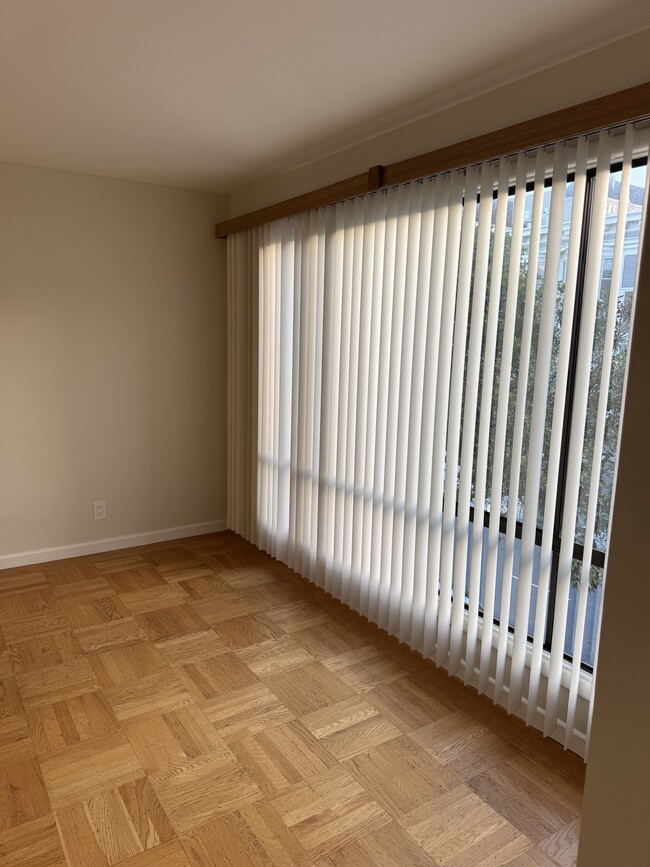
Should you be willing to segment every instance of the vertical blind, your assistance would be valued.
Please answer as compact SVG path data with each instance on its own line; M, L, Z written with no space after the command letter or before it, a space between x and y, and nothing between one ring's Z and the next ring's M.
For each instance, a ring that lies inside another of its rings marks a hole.
M588 733L608 527L633 301L629 269L635 266L647 200L648 130L629 125L391 188L232 236L228 241L229 330L229 526L503 706L584 754Z

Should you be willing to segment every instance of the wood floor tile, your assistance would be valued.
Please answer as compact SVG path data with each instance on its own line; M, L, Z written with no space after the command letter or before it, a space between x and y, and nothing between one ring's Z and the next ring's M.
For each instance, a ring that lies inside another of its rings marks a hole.
M69 606L77 602L109 596L113 594L113 591L106 579L97 573L94 577L87 578L69 583L53 586L53 593L59 604Z
M64 586L68 586L74 583L81 583L95 580L101 575L92 563L73 565L69 565L71 561L59 561L60 565L50 563L45 565L45 572L48 584L54 588Z
M189 604L170 607L136 615L137 622L150 640L158 641L183 635L190 632L206 631L210 625Z
M379 714L377 710L361 699L355 697L301 718L303 723L312 733L338 759L343 760L367 751L374 747L400 736L401 732Z
M339 766L307 782L298 783L282 793L270 799L270 803L312 858L321 858L388 823L391 818L370 796L355 779Z
M109 861L99 842L87 806L83 801L57 810L55 815L59 833L68 864L72 867L109 867Z
M147 558L156 566L163 566L173 564L185 563L193 559L190 551L186 548L182 546L150 548L147 553Z
M125 806L116 789L111 789L93 796L85 802L86 809L85 813L100 849L103 851L109 864L116 864L134 856L141 852L142 848L134 829L125 810ZM75 808L63 808L62 812ZM141 782L146 782L145 777ZM78 820L82 821L81 815Z
M403 732L407 733L423 727L436 720L448 715L455 710L450 701L441 699L420 688L410 677L405 677L375 688L364 695L365 699Z
M85 653L91 653L144 640L148 637L136 620L130 617L102 625L90 627L76 631L75 635Z
M260 798L262 794L227 747L222 747L207 754L151 775L150 780L177 834L184 834L222 814L236 810Z
M241 650L268 640L280 638L284 636L282 629L259 612L219 622L214 628L215 633L223 640L230 649Z
M197 867L220 867L225 864L241 867L309 867L311 861L294 835L290 832L270 805L263 801L259 801L204 825L182 839L191 864Z
M255 567L261 562L266 562L266 558L259 552L243 552L240 546L240 540L233 536L233 542L220 548L193 547L196 556L200 556L201 560L208 565L219 575L227 575Z
M181 747L187 759L192 759L222 747L224 743L217 733L214 726L205 713L203 709L195 705L191 705L185 708L164 715L165 722L176 740Z
M129 613L118 596L112 594L107 596L82 600L65 605L66 616L73 630L80 630L90 627L101 625L127 617Z
M277 583L278 578L264 569L252 569L239 570L223 576L223 580L234 590L245 590L271 583Z
M90 657L92 667L102 688L107 689L127 683L167 667L167 662L154 644L150 642L138 642L131 644L114 648L94 654Z
M272 796L297 783L319 775L336 766L336 761L310 733L297 720L286 724L270 728L253 737L246 738L232 743L231 747L240 762L265 795Z
M21 567L17 569L8 569L0 571L0 595L26 591L34 589L44 589L48 586L45 573L41 570L26 567Z
M545 854L549 856L561 867L574 867L577 860L581 821L577 818L565 826L554 833L544 841L539 844L539 849Z
M340 848L331 855L315 863L314 867L438 867L437 863L418 845L410 837L397 823L393 821Z
M100 689L99 683L88 659L83 657L79 657L71 661L18 675L17 682L25 706L32 706L60 701Z
M140 763L147 774L182 763L187 757L182 747L177 741L163 716L155 716L124 725L124 730Z
M197 560L191 559L183 563L165 564L156 567L157 573L166 581L170 583L188 582L204 578L207 579L206 587L214 580L216 585L226 589L225 585L218 579L214 570ZM203 598L200 593L195 597L186 587L185 589L192 598ZM206 595L213 595L211 592Z
M545 795L558 803L565 812L572 820L581 814L583 796L582 791L577 790L570 775L565 777L556 766L551 770L544 765L539 763L539 757L536 752L529 756L519 751L508 763L513 768L538 790L544 791Z
M59 838L54 818L50 813L7 830L0 832L0 863L5 867L66 867L66 862Z
M125 608L133 615L184 604L190 597L177 585L172 585L166 584L146 589L121 594L120 599Z
M167 573L166 577L169 582L172 578L179 583L172 585L179 587L194 601L227 595L231 592L231 588L220 578L215 575L210 569L191 569L180 572Z
M145 772L150 774L185 762L223 747L224 743L201 708L195 705L190 705L175 711L126 724L124 729Z
M106 581L115 594L125 594L153 589L165 586L165 581L150 564L144 567L118 571L105 574Z
M192 633L156 642L156 646L168 664L173 666L186 665L221 654L230 650L226 642L211 629L205 631Z
M256 603L260 609L265 611L282 606L305 603L305 592L299 588L294 581L274 575L272 580L265 582L249 582L248 586L242 586L237 590ZM232 579L241 579L247 570L235 570L223 574L223 579L232 585ZM313 604L310 600L309 605Z
M503 762L470 780L468 784L471 789L506 818L519 830L536 843L540 843L556 832L560 832L579 815L580 807L578 796L568 787L563 795L561 781L553 779L544 784L544 776L549 777L548 772L535 766L524 756L519 755L512 760Z
M22 716L24 710L22 700L16 679L11 677L0 680L0 725L18 716Z
M459 780L405 736L378 746L367 752L350 759L344 763L347 769L393 818L400 818L459 784Z
M35 755L34 745L30 733L26 717L21 714L0 720L0 765L14 761L30 759Z
M407 674L405 670L375 647L366 646L362 648L356 649L326 660L322 663L334 674L350 686L356 693L364 692L399 679Z
M194 700L200 703L256 683L256 677L250 670L235 654L227 652L214 657L174 668L174 670Z
M173 711L193 703L191 697L176 675L176 671L166 667L144 677L105 690L105 695L115 715L120 722L130 721Z
M105 575L151 568L151 562L138 553L130 553L109 557L103 557L97 558L92 565L100 572Z
M41 766L45 782L53 807L57 809L91 797L96 794L140 778L144 773L126 736L121 730L59 751L41 759Z
M518 857L530 850L532 843L524 836L511 827L501 828L487 839L477 843L467 851L455 857L442 862L442 867L465 867L468 863L480 867L500 867L511 864L514 858Z
M118 730L119 726L104 696L98 692L92 692L52 704L43 704L27 708L27 718L31 736L37 755L42 756Z
M122 867L195 867L188 859L188 858L179 839L174 839L151 850L141 853L123 864Z
M37 637L9 646L9 652L13 667L16 675L27 672L50 667L77 659L83 652L80 644L70 631L64 631L42 637Z
M581 805L584 788L586 765L583 759L576 754L564 749L559 743L549 738L542 738L541 733L529 727L523 729L504 714L499 714L499 727L494 726L493 718L488 721L490 728L516 747L534 763L536 773L541 766L546 772L543 778L549 780L552 787L557 780L562 780L562 787L572 790L572 795ZM529 734L528 742L522 735ZM506 727L502 726L504 721L510 725ZM466 710L471 714L471 707Z
M519 832L503 817L462 784L406 815L400 822L414 840L419 844L443 867L454 867L504 865L533 847L532 842Z
M280 625L285 632L290 633L299 631L311 626L315 626L327 623L331 617L315 604L308 602L292 602L271 608L266 612L267 616Z
M500 763L518 755L517 750L482 723L461 711L448 715L409 735L436 760L461 779L468 780L478 775Z
M330 618L330 620L321 624L293 632L292 637L309 651L318 659L326 659L365 646L365 639L348 627L336 620Z
M316 662L269 679L268 685L288 708L298 716L306 715L355 696L354 691L319 662Z
M0 765L0 831L4 831L51 813L50 805L43 781L43 777L38 762L35 758L6 762Z
M7 648L0 650L0 679L11 677L14 675L14 671L9 650Z
M48 586L41 589L34 589L26 591L0 595L0 626L15 620L60 609L53 592Z
M11 677L0 680L0 763L7 763L22 760L31 759L35 753L33 744L31 739L22 701L15 678Z
M118 787L119 794L143 850L151 849L174 838L174 831L167 817L149 780L142 778Z
M7 622L2 625L2 631L7 644L15 644L37 637L41 637L59 632L69 631L69 625L63 610L59 608L54 608L39 614L30 615Z
M508 863L508 867L559 867L558 863L543 852L537 847L529 850ZM575 867L575 861L571 863L571 867Z
M229 743L291 720L294 716L280 701L274 693L262 684L256 683L248 687L228 693L204 704L203 709L221 737Z
M190 603L194 611L198 614L208 623L213 626L223 621L253 613L258 610L258 605L254 602L241 595L228 590L227 592L194 601Z
M271 639L243 650L237 651L237 655L250 669L258 678L269 678L296 669L315 660L310 653L286 635L285 637Z

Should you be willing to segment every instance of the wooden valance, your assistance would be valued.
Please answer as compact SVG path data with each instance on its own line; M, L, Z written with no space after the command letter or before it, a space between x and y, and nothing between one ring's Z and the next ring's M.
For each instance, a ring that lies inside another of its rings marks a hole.
M642 84L479 136L385 166L373 166L366 172L298 196L219 223L215 227L216 238L220 238L282 218L294 215L380 189L508 154L594 131L600 128L624 123L650 115L650 81Z

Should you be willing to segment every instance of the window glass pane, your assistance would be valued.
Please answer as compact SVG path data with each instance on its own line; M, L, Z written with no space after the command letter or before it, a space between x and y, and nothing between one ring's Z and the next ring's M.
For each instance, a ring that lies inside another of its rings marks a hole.
M603 590L602 584L603 568L592 565L590 571L584 634L581 661L585 665L593 668L595 656L598 622ZM574 652L574 640L578 603L580 575L582 565L582 561L574 560L572 569L571 586L568 605L567 624L564 653L572 657Z
M508 613L508 626L513 629L515 621L521 561L521 540L515 539L515 546L510 601ZM497 561L495 602L494 616L495 620L501 622L501 614L505 549L505 534L499 534ZM537 603L538 581L540 562L540 548L535 545L533 556L533 571L530 604L528 618L528 635L532 637ZM479 611L483 613L485 598L486 577L488 556L488 528L483 529L483 539L481 578L479 600ZM469 567L467 577L466 593L469 593Z

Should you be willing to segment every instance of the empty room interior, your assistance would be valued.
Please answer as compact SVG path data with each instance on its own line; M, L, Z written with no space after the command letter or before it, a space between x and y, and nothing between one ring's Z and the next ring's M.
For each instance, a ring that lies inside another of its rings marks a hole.
M302 2L0 0L0 866L24 867L650 867L650 676L648 556L650 309L650 6L641 0L550 0L546 3Z

